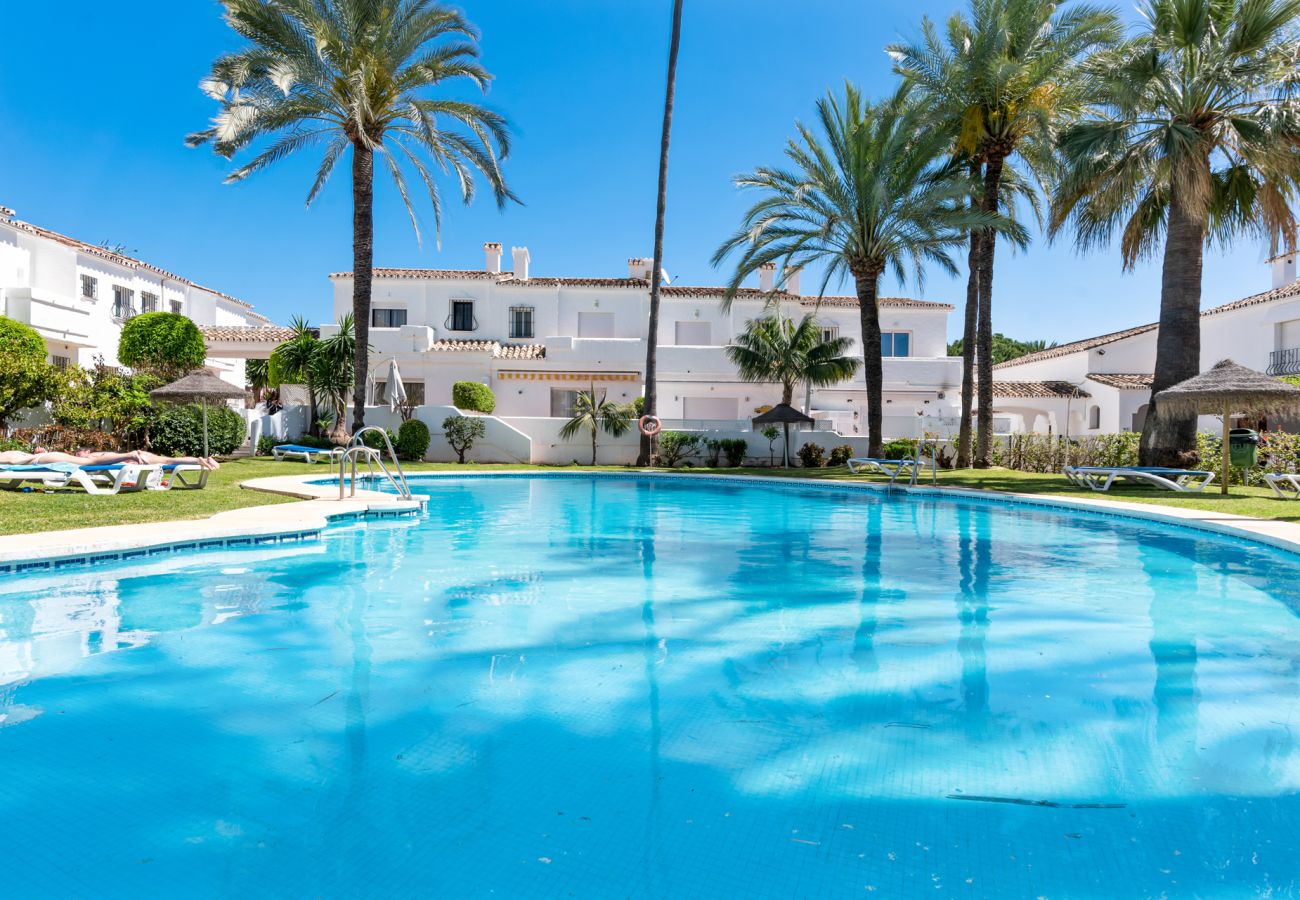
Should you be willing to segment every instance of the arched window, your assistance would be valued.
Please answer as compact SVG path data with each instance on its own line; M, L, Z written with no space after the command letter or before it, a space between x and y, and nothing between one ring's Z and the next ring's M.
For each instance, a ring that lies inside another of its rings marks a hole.
M1098 405L1092 405L1089 410L1088 421L1088 428L1093 430L1100 429L1100 409Z

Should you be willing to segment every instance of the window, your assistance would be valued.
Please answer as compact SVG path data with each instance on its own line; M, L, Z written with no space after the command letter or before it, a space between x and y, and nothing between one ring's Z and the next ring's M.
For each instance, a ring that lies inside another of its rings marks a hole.
M552 388L551 393L551 417L569 419L574 415L574 409L579 390ZM605 399L606 390L598 388L595 392L598 404Z
M675 325L676 346L709 346L711 342L711 327L708 321L677 321Z
M394 308L372 308L371 314L371 326L377 328L399 328L407 324L407 310Z
M840 337L840 331L839 326L821 326L820 331L821 341L825 343L836 340Z
M145 313L158 312L158 295L146 292L142 292L141 297L141 311Z
M447 322L448 329L454 331L476 331L476 323L473 310L474 304L472 300L453 300L451 306L451 314Z
M93 300L97 299L97 290L98 282L96 278L88 275L82 274L80 277L82 298Z
M170 311L175 314L182 314L182 305L181 301L175 300L170 300Z
M63 370L68 368L73 364L70 358L66 356L56 355L51 355L51 363L56 369Z
M119 319L127 319L135 314L134 305L134 291L118 285L113 285L114 296L113 317Z
M910 332L882 332L882 355L886 357L906 357L910 355Z
M406 404L413 407L424 405L425 401L425 385L423 381L404 381L403 385L406 392ZM387 381L379 381L374 385L374 406L388 406Z
M1089 408L1088 427L1090 429L1100 429L1100 409L1098 405L1094 405Z
M534 307L510 307L509 312L509 338L534 338L534 326L533 321Z

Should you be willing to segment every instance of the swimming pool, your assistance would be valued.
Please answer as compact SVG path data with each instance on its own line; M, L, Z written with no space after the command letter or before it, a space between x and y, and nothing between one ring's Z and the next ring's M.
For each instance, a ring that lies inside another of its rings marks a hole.
M1300 707L1300 557L1244 541L1118 517L869 491L679 479L478 476L419 480L431 503L424 517L330 528L320 542L139 561L0 579L0 834L10 895L543 896L1217 896L1295 892L1300 874L1300 751L1292 734Z

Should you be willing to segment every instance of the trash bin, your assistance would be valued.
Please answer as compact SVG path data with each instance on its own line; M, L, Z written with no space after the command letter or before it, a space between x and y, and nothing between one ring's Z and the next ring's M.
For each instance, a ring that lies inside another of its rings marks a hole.
M1231 465L1236 468L1248 469L1256 465L1257 453L1257 446L1260 439L1258 433L1254 430L1242 428L1234 428L1229 433L1229 444Z

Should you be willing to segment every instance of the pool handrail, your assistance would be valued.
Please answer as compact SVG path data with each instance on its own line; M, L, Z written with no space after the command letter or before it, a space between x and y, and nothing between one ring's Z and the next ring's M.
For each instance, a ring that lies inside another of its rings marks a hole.
M369 474L373 477L373 468L376 463L403 500L413 499L405 474L385 429L378 426L367 426L355 433L347 449L340 459L339 478L339 500L344 499L344 480L347 463L351 461L351 490L349 496L355 497L357 474L357 457L364 457L370 470ZM386 465L380 452L364 444L363 437L367 432L378 432L382 438L388 454L397 472L396 478Z

